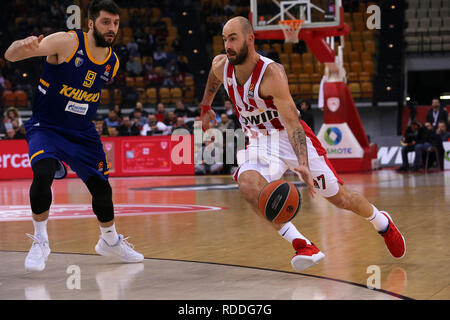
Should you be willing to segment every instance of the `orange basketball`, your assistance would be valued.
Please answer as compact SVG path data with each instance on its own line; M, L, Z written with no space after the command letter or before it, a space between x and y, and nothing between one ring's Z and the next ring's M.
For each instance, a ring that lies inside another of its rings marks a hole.
M301 196L297 188L290 182L283 180L277 180L266 185L261 191L259 195L259 204L260 214L268 220L274 223L279 224L287 223L295 217L301 206Z

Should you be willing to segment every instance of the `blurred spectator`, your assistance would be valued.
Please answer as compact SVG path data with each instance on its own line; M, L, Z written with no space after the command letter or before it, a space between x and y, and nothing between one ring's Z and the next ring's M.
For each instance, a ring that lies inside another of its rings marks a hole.
M191 117L192 115L191 111L185 107L185 106L182 101L183 100L177 100L176 103L176 108L174 112L177 117Z
M5 119L4 120L5 126L7 130L11 128L12 128L12 124L13 120L17 119L18 123L19 126L23 124L22 120L20 116L17 108L13 107L9 107L6 111Z
M118 116L116 111L115 112L115 109L109 111L108 116L105 120L106 126L109 127L116 127L120 126L121 120Z
M113 109L116 113L116 115L120 118L122 118L122 114L120 105L116 104L115 104L113 108Z
M300 118L310 127L313 132L315 132L314 119L310 103L307 101L305 100L301 102L300 107L300 113L301 117Z
M403 146L402 149L402 166L396 170L399 172L409 171L409 164L407 154L410 152L415 152L414 166L412 170L413 172L420 170L422 167L422 153L428 149L432 145L429 141L430 131L426 127L421 125L417 120L413 120L406 130L404 136L401 141Z
M137 103L136 101L135 109L137 109L141 111L143 117L147 118L149 114L144 108L142 103L138 101Z
M164 124L171 127L175 126L177 121L177 117L174 111L169 111L167 114L167 116L164 121Z
M141 130L143 127L148 122L146 117L143 117L143 115L141 109L137 108L135 108L133 112L133 117L129 117L133 120L133 123Z
M146 78L147 87L157 87L161 85L162 83L162 78L154 69L152 65L151 68L147 71Z
M224 163L215 163L216 155L218 159L222 159L221 154L222 148L218 146L214 143L213 137L211 140L205 142L205 143L202 147L202 149L198 150L195 154L196 159L194 167L195 169L195 174L201 175L208 174L217 174L221 172L224 166Z
M158 50L154 52L153 57L154 65L155 67L160 66L164 68L168 61L167 56L167 54L162 50L164 49L160 46L156 49Z
M217 128L223 132L224 132L228 129L235 129L233 121L230 119L228 117L226 113L222 113L220 116L220 121L217 126Z
M135 39L132 39L126 46L130 57L134 58L135 57L139 57L140 55L139 51L139 47Z
M171 72L167 71L169 70L164 70L163 73L162 83L162 87L172 88L175 86L173 78Z
M158 103L156 110L156 111L155 115L158 121L164 122L165 118L166 118L167 114L165 110L164 104L162 103Z
M143 70L143 69L139 61L139 57L131 57L126 64L126 69L129 74L133 76L139 76L142 74Z
M119 132L118 127L110 127L109 129L108 127L109 136L111 137L115 137L119 136Z
M172 131L174 131L176 129L184 129L189 130L189 126L185 123L185 121L183 117L177 117L176 123L173 127Z
M436 132L440 137L443 142L448 141L450 140L450 132L448 132L447 125L445 121L439 121L438 124Z
M108 129L107 129L105 120L101 119L103 120L98 120L94 122L96 130L100 137L105 137L109 136Z
M26 130L24 126L25 125L21 125L15 132L14 139L25 139L26 137Z
M442 121L447 122L448 120L448 115L446 111L441 107L440 100L436 98L432 100L432 109L429 110L426 116L426 122L430 122L433 126L433 128L437 129L438 122Z
M170 128L167 126L162 122L157 120L155 114L149 114L148 119L148 123L144 125L140 133L141 135L146 136L158 134L167 135L170 133Z
M137 126L131 121L129 116L124 116L122 120L122 124L119 128L119 135L122 136L136 136L140 135L140 132Z
M16 131L14 129L10 128L11 129L7 129L7 134L6 139L12 140L12 138L13 140L16 133Z

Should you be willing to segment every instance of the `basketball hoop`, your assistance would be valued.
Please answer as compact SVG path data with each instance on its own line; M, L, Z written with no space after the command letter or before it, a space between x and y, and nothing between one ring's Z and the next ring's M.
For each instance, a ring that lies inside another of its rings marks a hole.
M298 35L303 23L304 23L304 20L280 20L279 23L282 27L282 30L284 34L285 39L285 43L298 43L299 41Z

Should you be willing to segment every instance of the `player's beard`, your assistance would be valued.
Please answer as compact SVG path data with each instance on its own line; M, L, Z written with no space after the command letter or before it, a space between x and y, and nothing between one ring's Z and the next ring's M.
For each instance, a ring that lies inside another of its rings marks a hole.
M228 50L227 53L230 54L230 53L235 54L235 57L233 58L228 57L229 62L233 65L238 65L244 63L247 58L248 54L248 47L246 43L247 42L244 42L242 48L237 53L231 50Z
M105 36L111 34L111 35L114 33L107 33L103 34L98 31L94 23L93 28L93 34L96 44L97 47L111 47L113 44L117 36L117 34L114 34L114 36L112 40L110 41L106 40Z

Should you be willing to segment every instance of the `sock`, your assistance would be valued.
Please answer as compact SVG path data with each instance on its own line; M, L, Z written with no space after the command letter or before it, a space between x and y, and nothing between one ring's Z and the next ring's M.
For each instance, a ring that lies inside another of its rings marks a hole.
M371 217L365 219L372 223L375 229L379 232L384 232L388 229L389 221L386 216L379 211L376 207L372 205L374 209Z
M47 224L48 219L40 222L36 221L33 218L34 231L34 235L37 236L39 235L41 237L48 241Z
M278 232L282 237L291 243L292 243L294 239L298 238L303 239L309 244L311 244L311 242L303 236L291 222L289 222L283 225L283 226Z
M101 234L102 238L106 241L108 245L112 246L118 243L119 237L117 233L115 228L115 224L111 225L113 226L107 227L101 227L100 225Z

